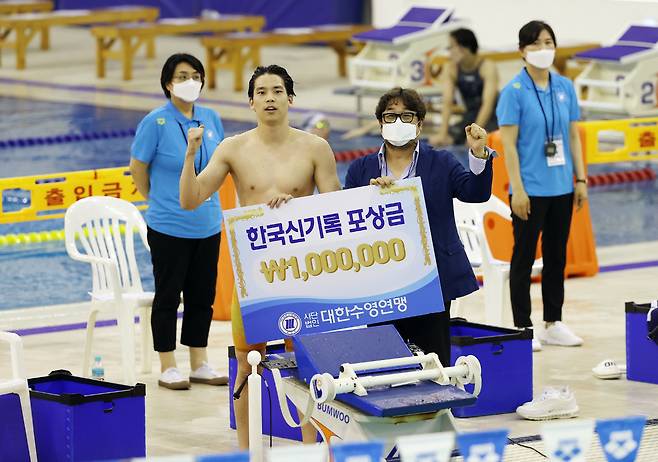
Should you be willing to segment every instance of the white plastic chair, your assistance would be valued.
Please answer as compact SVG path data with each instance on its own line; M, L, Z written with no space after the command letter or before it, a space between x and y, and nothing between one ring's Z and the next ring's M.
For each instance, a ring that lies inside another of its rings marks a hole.
M151 306L154 294L143 290L135 257L134 240L134 231L138 232L144 245L150 250L147 241L147 228L140 212L132 203L117 198L102 196L93 196L81 200L70 206L65 215L65 236L67 252L72 259L91 264L93 284L91 294L91 307L87 325L87 332L82 369L83 376L89 375L91 360L91 349L96 318L99 311L104 310L113 313L116 318L120 334L123 376L127 385L136 383L135 367L134 314L138 308L141 327L142 374L151 372L152 335L150 325ZM78 250L77 238L82 247L82 251ZM121 229L125 225L125 232L122 237Z
M488 201L483 203L464 203L456 199L453 200L455 219L459 235L474 272L482 277L485 302L485 320L487 324L500 326L511 324L511 306L509 292L509 283L510 263L494 258L485 234L484 217L486 213L491 212L511 221L511 212L509 206L497 197L492 195ZM542 259L537 259L533 265L531 275L535 276L540 274L543 267ZM459 313L459 302L454 310Z
M32 416L28 383L25 374L23 362L23 347L21 338L16 334L8 332L0 331L0 342L5 342L9 344L12 370L12 377L8 380L0 380L0 395L15 393L19 396L26 437L30 459L33 462L37 462L37 457Z

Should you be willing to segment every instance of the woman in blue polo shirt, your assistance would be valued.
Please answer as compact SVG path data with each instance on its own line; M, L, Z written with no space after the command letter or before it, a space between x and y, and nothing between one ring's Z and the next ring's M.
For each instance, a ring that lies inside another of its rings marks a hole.
M542 287L544 329L538 332L532 350L541 350L541 343L566 346L579 346L584 341L561 322L564 297L564 271L566 263L566 249L574 202L579 210L587 198L586 180L580 140L576 123L580 116L576 95L571 81L549 70L554 60L556 43L555 34L549 25L540 21L531 21L519 30L519 48L526 65L502 90L497 107L497 114L504 147L505 162L510 178L510 198L514 236L514 246L510 271L510 293L515 326L522 328L531 328L530 276L538 239L541 231L543 260Z
M188 389L191 382L222 385L227 383L227 378L219 375L208 363L206 350L215 293L220 238L221 212L218 194L214 194L198 208L192 211L182 210L179 201L179 179L187 146L187 132L190 127L205 125L204 138L194 160L197 173L205 168L213 152L225 135L221 121L213 110L195 104L203 87L205 74L203 66L196 57L186 54L173 54L164 64L161 75L161 86L169 102L146 115L138 126L131 150L130 168L135 184L140 192L149 201L146 216L155 283L155 292L151 322L155 350L159 352L162 372L158 384L169 389ZM184 302L181 343L189 347L191 368L189 379L181 374L175 361L177 311L182 291Z

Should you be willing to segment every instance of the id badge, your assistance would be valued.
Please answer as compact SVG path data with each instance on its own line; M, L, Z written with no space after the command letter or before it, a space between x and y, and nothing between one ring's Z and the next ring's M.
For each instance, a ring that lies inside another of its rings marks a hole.
M550 147L552 152L554 149L554 155L550 156L547 155L546 158L548 167L562 166L566 164L564 149L563 138L557 138L552 141L554 146Z

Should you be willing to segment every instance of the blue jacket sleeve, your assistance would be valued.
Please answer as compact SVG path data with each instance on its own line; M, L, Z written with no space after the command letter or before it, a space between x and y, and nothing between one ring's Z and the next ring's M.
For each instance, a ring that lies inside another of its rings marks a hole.
M487 160L484 170L478 175L464 168L461 163L451 155L449 155L449 174L452 192L453 196L463 202L469 202L474 203L481 202L485 202L490 198L491 194L493 176L492 159Z

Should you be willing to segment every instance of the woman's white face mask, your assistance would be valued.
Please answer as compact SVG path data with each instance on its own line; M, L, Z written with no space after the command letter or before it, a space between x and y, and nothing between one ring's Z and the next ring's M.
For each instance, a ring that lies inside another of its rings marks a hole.
M382 127L382 137L391 144L399 147L405 145L411 141L416 139L417 135L417 125L413 123L404 123L399 118L393 123L384 123Z
M190 79L180 83L174 83L172 93L179 98L189 103L195 102L199 97L202 86L202 82L194 80L190 78Z
M540 49L542 50L527 51L525 59L528 63L540 69L548 69L553 63L555 55L555 49Z

